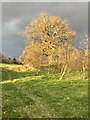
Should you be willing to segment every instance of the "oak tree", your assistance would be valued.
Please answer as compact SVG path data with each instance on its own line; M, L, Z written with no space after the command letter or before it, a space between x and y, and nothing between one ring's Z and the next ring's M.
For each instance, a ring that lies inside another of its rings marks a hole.
M61 44L63 45L70 42L75 38L76 34L76 32L71 29L69 25L69 22L67 18L62 19L60 16L50 16L46 13L48 12L42 11L39 16L33 19L31 23L26 25L25 29L21 34L22 36L26 38L27 45L22 54L20 57L20 61L21 59L24 64L31 63L33 64L36 63L39 65L39 63L48 63L50 66L53 62L57 61L56 59L58 58L60 61L60 55L57 55L57 50L60 49ZM41 62L42 61L43 61L45 62Z

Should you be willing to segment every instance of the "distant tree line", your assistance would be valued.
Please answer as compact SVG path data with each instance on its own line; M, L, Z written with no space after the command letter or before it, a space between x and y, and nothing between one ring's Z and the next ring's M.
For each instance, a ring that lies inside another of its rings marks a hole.
M6 57L0 53L0 63L15 64L21 64L20 60L19 62L15 57Z

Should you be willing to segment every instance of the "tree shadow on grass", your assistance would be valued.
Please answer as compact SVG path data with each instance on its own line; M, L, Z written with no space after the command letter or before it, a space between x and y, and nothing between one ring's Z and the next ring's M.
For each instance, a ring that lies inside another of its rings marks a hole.
M39 73L37 72L22 72L8 71L3 71L2 74L2 81L9 80L18 79L32 76L38 76Z

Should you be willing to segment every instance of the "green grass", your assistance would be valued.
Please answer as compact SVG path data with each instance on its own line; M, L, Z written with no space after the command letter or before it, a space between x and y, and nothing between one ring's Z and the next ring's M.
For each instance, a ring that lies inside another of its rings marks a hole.
M76 78L80 77L81 73L77 72L78 73L67 73L60 82L59 79L61 75L62 74L53 72L48 74L47 72L13 72L15 71L10 72L6 71L8 72L2 72L2 80L0 83L1 85L2 83L2 106L3 104L2 110L2 114L3 118L71 118L75 117L80 118L88 117L88 81L86 80L79 80ZM69 79L70 77L70 81Z

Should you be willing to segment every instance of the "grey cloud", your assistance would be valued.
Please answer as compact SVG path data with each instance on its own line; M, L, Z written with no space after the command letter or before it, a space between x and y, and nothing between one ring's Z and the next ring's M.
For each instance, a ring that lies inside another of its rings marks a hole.
M32 18L38 16L41 10L45 10L51 15L57 15L62 17L62 18L66 17L69 18L71 24L70 25L71 28L76 30L78 34L83 34L84 32L88 32L88 3L79 2L81 3L75 2L53 2L55 3L47 2L13 2L5 2L2 7L3 13L2 17L3 23L2 22L3 30L3 43L2 48L3 46L3 52L4 54L18 57L24 48L25 46L23 40L25 39L21 37L16 34L18 32L24 31L23 30L27 23L31 22ZM20 49L19 50L19 51L16 50Z

